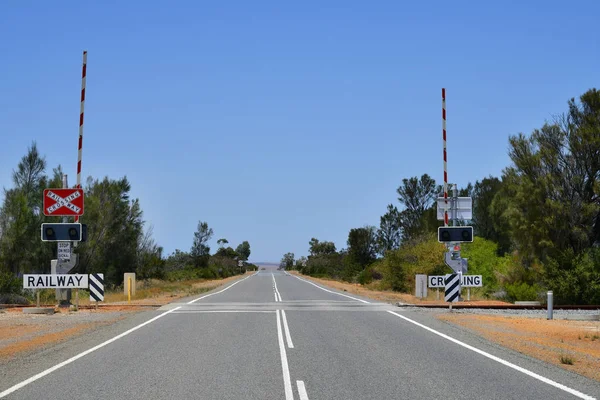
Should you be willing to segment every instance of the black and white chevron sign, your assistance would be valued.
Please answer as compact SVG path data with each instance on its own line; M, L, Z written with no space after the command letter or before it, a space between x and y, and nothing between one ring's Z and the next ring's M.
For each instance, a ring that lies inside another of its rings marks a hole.
M104 281L103 274L99 273L89 274L89 279L90 301L104 301Z
M460 282L460 278L461 278L459 274L448 274L445 278L445 302L454 302L458 301L461 288Z

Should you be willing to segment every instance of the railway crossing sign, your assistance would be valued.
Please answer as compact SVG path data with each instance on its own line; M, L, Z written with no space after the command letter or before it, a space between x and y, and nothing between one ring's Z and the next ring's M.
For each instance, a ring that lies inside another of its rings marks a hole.
M482 287L482 275L467 275L461 274L461 287ZM430 288L445 288L445 280L450 274L445 275L437 275L427 276L428 286Z
M80 216L84 214L84 192L82 188L70 189L52 188L54 189L45 189L43 193L43 211L45 216Z

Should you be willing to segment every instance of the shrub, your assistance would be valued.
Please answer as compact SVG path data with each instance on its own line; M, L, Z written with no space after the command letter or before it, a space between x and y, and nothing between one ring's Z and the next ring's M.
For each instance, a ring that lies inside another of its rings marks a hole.
M372 273L373 271L371 267L368 267L359 274L357 279L359 284L363 285L366 285L372 282L373 278Z
M22 287L23 285L22 280L17 277L12 273L7 271L0 271L0 294L15 294L20 295L22 292Z
M531 285L525 282L509 284L505 285L505 288L507 295L507 299L510 301L533 301L538 300L540 292L542 292L542 288L536 284Z

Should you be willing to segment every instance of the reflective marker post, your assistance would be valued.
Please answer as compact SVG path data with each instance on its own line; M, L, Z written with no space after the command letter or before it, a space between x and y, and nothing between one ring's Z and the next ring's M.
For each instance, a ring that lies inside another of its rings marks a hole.
M548 291L547 294L547 318L548 320L552 320L553 318L553 291Z

